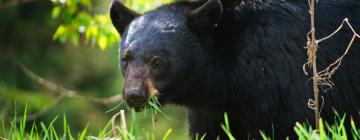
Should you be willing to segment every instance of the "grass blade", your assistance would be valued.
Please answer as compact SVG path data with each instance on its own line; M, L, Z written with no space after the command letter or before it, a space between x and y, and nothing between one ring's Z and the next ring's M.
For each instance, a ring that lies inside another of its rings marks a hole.
M162 139L162 140L166 140L172 131L172 129L168 129L164 135Z
M44 134L43 140L44 139L48 139L48 132L46 127L44 123L42 122L40 123L42 130L42 131Z
M27 119L26 121L27 115L27 103L25 106L23 117L21 121L20 119L20 139L24 139L25 131L25 127L26 123Z
M63 139L66 139L67 137L67 128L68 128L66 115L64 113L63 115Z
M228 115L225 111L224 115L224 119L225 125L222 124L221 126L223 130L226 134L228 136L229 140L235 140L235 139L230 130L229 122Z
M87 124L83 131L82 131L80 136L79 139L80 140L84 140L85 137L87 132L88 128L89 125Z
M352 131L353 139L356 140L360 139L360 133L357 129L353 119L352 118L351 116L351 125Z
M4 120L0 120L2 121L2 131L0 132L2 132L1 136L5 136L6 138L6 132Z
M204 134L200 139L200 140L204 140L206 136L206 134Z
M171 121L173 120L163 112L161 111L157 104L154 103L149 101L150 102L148 102L151 107L157 112L158 112L164 116L166 118Z
M107 137L106 136L107 130L110 126L111 124L111 120L109 120L105 127L101 130L98 136L100 139Z
M59 140L58 134L57 133L54 127L52 125L50 130L52 135L52 138L56 138L54 139Z
M263 140L272 140L267 136L266 135L263 131L260 131L260 135Z
M106 114L113 111L121 106L124 102L123 99L119 104L112 108L104 112L106 113Z

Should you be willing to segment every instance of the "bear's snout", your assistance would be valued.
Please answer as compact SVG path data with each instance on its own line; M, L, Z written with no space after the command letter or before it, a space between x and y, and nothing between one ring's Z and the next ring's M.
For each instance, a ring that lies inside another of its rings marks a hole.
M125 89L124 93L124 97L127 103L130 107L140 107L144 105L147 100L146 91L144 89L140 88L133 88L129 89Z

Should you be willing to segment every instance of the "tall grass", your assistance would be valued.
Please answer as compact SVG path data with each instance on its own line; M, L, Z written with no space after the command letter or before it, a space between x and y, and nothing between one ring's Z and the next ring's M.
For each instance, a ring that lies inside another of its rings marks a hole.
M339 115L336 115L335 123L331 124L324 122L321 118L319 121L319 130L317 133L309 124L305 123L301 123L297 122L294 127L294 130L298 138L296 139L301 140L360 140L360 128L357 127L352 119L348 120L346 120L346 114L339 118ZM263 140L271 140L275 138L271 137L267 136L265 133L261 132L260 133ZM351 127L352 128L347 128L345 127L345 123L347 122L350 121ZM351 131L352 132L347 132L347 131Z
M174 129L168 129L161 138L155 138L154 133L144 130L137 122L135 110L133 109L129 111L131 117L130 125L125 127L124 129L120 128L122 122L120 119L120 125L112 126L113 120L110 120L104 128L100 129L96 136L88 133L88 124L80 133L74 134L71 130L65 113L62 117L62 131L60 134L60 130L56 130L53 124L59 120L59 116L54 117L50 123L46 124L42 122L38 123L34 121L30 124L26 119L27 105L24 110L24 116L18 123L16 116L9 123L1 119L0 134L0 140L38 140L42 139L51 140L57 140L61 139L72 140L89 140L112 139L132 140L136 139L147 140L155 140L159 139L163 140L167 140ZM336 120L333 124L329 124L320 119L319 126L319 133L315 133L314 129L309 125L305 123L296 123L294 130L299 140L347 140L349 139L360 140L360 130L352 119L347 120L345 115L340 118L337 114ZM224 113L224 120L223 124L219 124L229 140L235 140L235 138L232 134L231 128L227 113ZM260 131L261 138L264 140L270 140L274 139L274 131L271 137ZM201 136L197 135L193 138L196 140L202 140L206 139L206 134ZM345 129L345 122L350 121L350 128ZM159 112L159 106L157 105L151 109ZM158 101L152 101L152 103L157 102ZM116 131L116 133L112 132Z
M127 112L131 113L131 121L129 126L125 126L125 129L121 129L120 127L123 120L120 120L120 125L110 125L117 120L110 120L104 128L100 129L97 135L92 135L88 133L88 125L80 132L74 135L69 126L65 113L62 118L62 126L63 132L59 133L60 130L56 130L53 124L59 120L59 116L54 117L48 125L42 122L38 123L34 121L30 124L27 120L27 106L26 106L23 113L24 115L19 122L18 120L16 110L15 113L15 117L9 122L4 121L6 120L1 120L0 133L0 140L25 140L23 139L32 140L38 140L42 139L49 140L57 140L61 139L72 140L84 140L113 139L132 140L137 139L152 140L156 140L154 133L145 131L141 129L137 123L136 114L134 109L131 109ZM158 112L163 115L170 119L170 117L166 116L159 108L160 105L156 99L151 101L152 115L156 115ZM163 135L161 139L163 140L167 140L171 134L172 129L168 129ZM113 111L111 110L106 112Z

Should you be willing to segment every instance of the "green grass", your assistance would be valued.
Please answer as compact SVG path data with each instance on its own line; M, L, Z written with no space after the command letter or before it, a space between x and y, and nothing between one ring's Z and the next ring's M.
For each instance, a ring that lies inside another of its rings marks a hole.
M135 112L132 108L131 113L131 118L132 120L130 126L123 130L116 126L115 127L111 127L112 120L110 120L106 126L99 131L98 135L94 135L88 134L88 124L80 133L73 135L69 126L66 115L63 115L62 120L63 123L62 128L63 129L61 134L58 132L61 130L56 130L53 124L59 119L59 116L54 117L51 122L47 125L42 122L38 123L34 122L30 125L26 119L27 109L26 105L24 112L24 116L18 123L16 115L8 125L5 120L1 120L0 135L0 140L22 140L26 139L31 140L38 140L42 139L51 140L67 139L72 140L102 139L113 138L121 138L124 140L130 140L142 138L148 140L155 140L154 133L146 132L147 135L151 135L151 137L140 134L141 130L137 125L136 120ZM169 129L163 134L162 140L167 140L173 129ZM116 133L112 133L114 129ZM31 125L30 129L27 128ZM126 129L131 128L128 130Z
M0 140L21 140L25 139L32 140L41 140L39 139L54 140L64 139L73 140L92 140L112 138L121 138L125 140L141 139L146 140L155 140L159 139L163 140L167 140L174 130L169 128L167 131L165 131L161 138L156 138L153 132L141 128L139 122L137 122L137 115L134 109L129 110L130 116L131 121L125 129L122 129L120 121L114 125L111 119L104 128L100 129L97 134L93 135L88 133L89 124L81 131L76 134L72 132L69 126L68 120L65 114L62 117L62 130L56 130L54 126L55 122L59 121L59 116L54 117L48 124L42 122L38 123L34 122L31 123L26 120L27 106L25 106L23 118L18 123L16 116L9 123L1 119L0 134ZM297 123L294 127L294 131L297 135L299 140L347 140L349 139L360 140L360 130L352 119L346 120L347 116L338 117L338 114L335 123L329 124L321 120L320 123L320 129L318 133L315 133L311 126L305 123ZM235 140L235 139L230 128L230 123L226 112L224 115L224 124L219 124L227 136L227 139L231 140ZM160 103L155 99L149 102L152 114L160 113L165 117L166 115L159 109ZM271 136L268 136L264 133L260 131L261 136L263 140L269 140L274 139L274 134L277 132L272 132ZM349 120L351 123L351 129L345 129L344 123ZM195 139L197 140L202 140L206 138L206 134L201 136L196 134ZM345 134L352 134L350 136Z
M171 121L173 120L162 111L160 109L161 105L158 100L158 97L153 97L148 101L148 105L150 105L150 107L152 110L152 115L157 115L159 113L169 120Z
M228 116L226 112L224 114L224 123L226 124L221 124L221 126L223 130L226 134L227 135L229 140L235 140L235 139L230 130L230 128Z
M360 129L356 126L354 121L352 119L350 120L346 120L346 115L343 115L341 118L337 113L336 117L336 121L332 124L327 123L320 119L319 128L320 126L319 132L317 132L310 126L306 123L301 123L297 122L294 127L294 130L298 138L298 140L350 140L360 140ZM263 140L270 140L274 139L272 136L272 138L266 135L264 132L260 131L261 136ZM348 129L345 128L345 123L346 121L350 121L351 125L350 132L347 132ZM351 134L349 139L347 134Z

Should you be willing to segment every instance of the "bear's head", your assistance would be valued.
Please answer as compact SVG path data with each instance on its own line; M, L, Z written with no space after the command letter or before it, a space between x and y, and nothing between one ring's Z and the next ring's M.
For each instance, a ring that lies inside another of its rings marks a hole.
M204 2L179 2L163 6L141 15L127 8L120 2L113 0L110 10L110 15L113 25L121 35L120 62L121 70L125 80L123 88L123 96L127 104L131 107L139 108L143 107L148 100L155 96L159 97L159 102L170 102L178 104L186 104L189 98L194 98L196 93L203 85L204 75L206 75L209 63L207 57L207 48L205 48L209 43L206 39L206 34L210 33L209 30L213 29L222 16L222 6L220 0L211 0Z

